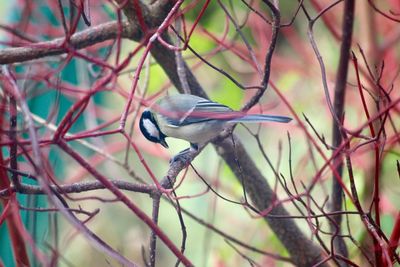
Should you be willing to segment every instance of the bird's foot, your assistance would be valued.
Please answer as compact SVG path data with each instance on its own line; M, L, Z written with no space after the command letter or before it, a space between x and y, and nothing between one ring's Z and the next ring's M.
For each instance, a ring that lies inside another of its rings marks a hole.
M176 155L171 158L169 162L170 165L175 162L178 161L182 161L180 162L185 163L187 162L191 159L192 155L192 153L197 151L199 146L191 144L191 147L184 150L180 152Z
M169 162L170 164L170 165L175 162L177 161L186 162L187 158L188 160L188 155L190 151L190 148L188 148L180 152L176 155L171 158Z

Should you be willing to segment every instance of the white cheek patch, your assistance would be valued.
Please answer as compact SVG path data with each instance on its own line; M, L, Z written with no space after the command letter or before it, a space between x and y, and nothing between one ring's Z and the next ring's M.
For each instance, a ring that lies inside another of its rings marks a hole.
M156 138L158 139L160 138L160 134L159 131L151 120L147 119L144 119L143 121L143 125L144 127L151 136Z

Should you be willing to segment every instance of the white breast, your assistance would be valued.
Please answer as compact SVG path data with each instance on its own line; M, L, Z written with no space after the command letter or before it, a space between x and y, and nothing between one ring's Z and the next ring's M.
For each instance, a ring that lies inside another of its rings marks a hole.
M173 137L185 140L191 143L202 144L210 140L218 135L223 129L225 124L220 122L209 123L204 123L192 124L184 126L176 127L169 125L164 126L160 129L164 134L170 137Z

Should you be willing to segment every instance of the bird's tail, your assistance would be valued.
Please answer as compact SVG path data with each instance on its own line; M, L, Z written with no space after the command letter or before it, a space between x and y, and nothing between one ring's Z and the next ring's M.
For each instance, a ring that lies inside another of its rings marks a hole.
M274 122L287 123L291 121L293 119L288 117L282 116L273 115L255 114L246 114L245 116L232 119L233 120L229 120L229 122L240 123L256 123L270 121Z

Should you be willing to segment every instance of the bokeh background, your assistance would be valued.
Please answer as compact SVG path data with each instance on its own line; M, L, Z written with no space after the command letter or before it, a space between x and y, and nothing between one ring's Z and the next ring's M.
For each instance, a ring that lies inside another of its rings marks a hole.
M317 147L329 158L332 152L332 127L333 120L323 88L321 69L308 35L309 22L302 8L297 14L298 3L294 1L275 1L280 8L282 25L271 65L270 85L252 112L293 116L293 121L287 125L272 123L236 127L235 132L281 201L290 198L281 183L286 181L291 192L295 192L290 180L291 174L300 195L317 178L316 183L310 194L315 202L308 207L319 212L318 205L328 212L332 183L332 171L328 168L317 175L326 161L319 153ZM354 178L361 202L367 212L371 206L374 181L374 144L379 148L379 190L381 223L379 227L389 238L393 232L399 208L399 122L399 69L398 22L379 13L366 1L356 1L352 47L361 69L361 85L357 82L354 62L351 58L346 89L344 126L349 130L361 129L364 136L371 137L358 86L362 86L371 116L380 112L390 105L389 117L383 123L385 132L377 141L363 144L367 138L354 138L350 143ZM259 85L270 40L271 30L269 9L260 1L222 1L185 1L180 9L184 14L185 27L190 30L199 19L189 42L190 47L206 60L245 86ZM11 65L32 114L36 116L37 135L43 140L50 138L73 104L93 88L105 74L105 69L91 58L114 66L130 56L140 44L126 39L116 39L94 44L79 51L85 57L73 52ZM220 196L240 203L244 199L243 186L209 144L193 162L195 170L188 168L182 183L176 191L181 207L207 223L253 247L287 257L288 253L262 218L240 204L228 202ZM78 136L86 131L106 132L117 129L132 88L135 72L143 55L143 48L133 55L128 65L117 73L112 80L92 96L84 111L67 133L79 137L67 143L106 178L134 182L153 183L138 155L118 133L95 137ZM101 252L52 207L46 196L18 194L21 218L36 247L60 266L119 266L118 262ZM85 224L113 248L129 259L144 267L143 250L148 254L149 228L106 189L72 194L65 198L70 207L96 213ZM168 138L169 150L145 140L138 129L138 117L145 106L163 95L178 93L163 70L149 54L144 62L125 129L155 176L160 180L167 174L169 158L188 147L188 142ZM221 235L183 213L187 235L185 255L197 266L290 266L290 264L230 243ZM1 25L15 28L38 41L48 41L65 36L59 7L56 1L36 1L0 2ZM333 6L314 22L313 35L325 66L327 84L332 99L339 62L344 1L305 0L304 8L312 18L325 8ZM210 98L238 110L256 93L255 89L242 89L224 74L210 67L187 49L181 54ZM40 148L49 171L60 185L95 180L84 167L66 154L54 143ZM370 248L365 227L357 213L344 216L343 229L351 260L360 266L370 263L362 253ZM119 14L114 3L106 1L91 1L90 6L91 26L86 25L83 18L79 19L76 32L117 19ZM179 246L182 239L182 231L176 209L166 201L161 201L159 227ZM3 223L0 229L0 255L4 266L16 266L7 233L8 227ZM157 266L173 266L177 259L161 241L157 242ZM5 27L1 27L2 47L29 46L29 42L18 37ZM123 191L143 211L151 217L152 201L147 194ZM322 215L318 226L322 240L329 246L332 235L329 231L329 221ZM400 8L394 1L382 1L378 8L396 19ZM301 218L295 221L309 238L316 239L307 219ZM18 159L20 171L26 173L34 172L31 164L22 154ZM67 19L80 8L60 0ZM19 114L19 140L28 139L23 116ZM283 203L291 215L299 215L293 200ZM353 201L346 196L343 210L356 212ZM31 247L27 244L32 266L41 266ZM342 177L346 189L351 190L346 167ZM8 145L2 145L4 157L9 157ZM24 183L37 184L33 179L21 178ZM89 218L84 214L76 214L83 221ZM388 100L378 87L390 96ZM203 179L215 190L209 190Z

